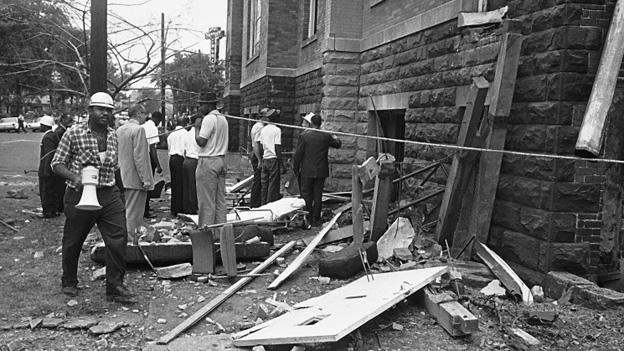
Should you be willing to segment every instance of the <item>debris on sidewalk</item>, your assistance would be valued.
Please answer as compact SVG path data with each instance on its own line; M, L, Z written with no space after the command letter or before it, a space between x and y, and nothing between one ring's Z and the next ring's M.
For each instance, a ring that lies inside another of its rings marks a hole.
M399 217L385 232L379 239L377 243L378 260L387 259L392 257L396 248L403 248L408 249L415 236L414 230L411 224L407 218Z

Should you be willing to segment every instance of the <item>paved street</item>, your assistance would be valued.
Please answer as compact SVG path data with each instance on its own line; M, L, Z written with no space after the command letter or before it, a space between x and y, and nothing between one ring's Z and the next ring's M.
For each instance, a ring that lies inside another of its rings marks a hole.
M17 175L24 175L24 170L34 170L38 169L39 150L40 141L44 133L16 133L0 132L0 174L8 176ZM34 172L28 175L36 178L37 174Z

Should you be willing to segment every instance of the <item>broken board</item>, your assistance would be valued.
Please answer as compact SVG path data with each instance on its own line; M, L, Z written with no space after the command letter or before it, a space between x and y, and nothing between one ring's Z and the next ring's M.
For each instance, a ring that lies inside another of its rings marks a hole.
M193 253L191 242L176 242L172 243L164 243L150 244L142 243L141 245L151 262L156 265L165 265L189 262L192 262ZM235 246L237 260L242 261L255 261L266 258L270 255L270 244L262 242L246 244L242 243L236 243ZM126 249L125 261L129 264L145 264L146 261L138 247L134 245L128 245ZM106 249L103 243L96 243L91 250L91 259L98 263L105 264ZM217 251L217 259L220 258L219 250L220 244L215 242L215 251Z
M245 346L335 342L433 281L448 271L447 266L378 274L374 274L374 280L369 281L364 277L321 296L304 301L294 306L295 310L252 328L253 332L243 331L232 336L240 338L233 340L234 345L240 347Z

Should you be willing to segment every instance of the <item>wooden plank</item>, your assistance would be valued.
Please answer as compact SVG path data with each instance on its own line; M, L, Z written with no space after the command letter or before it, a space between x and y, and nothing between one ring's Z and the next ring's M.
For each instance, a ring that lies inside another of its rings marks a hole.
M228 224L221 228L220 233L220 249L222 264L228 277L236 277L237 273L237 267L235 245L235 240L234 233L232 225Z
M490 269L493 273L509 291L513 295L520 297L524 304L529 305L533 303L533 299L531 291L510 266L499 256L485 245L479 242L475 243L475 251L477 255Z
M353 225L349 225L347 226L341 227L337 229L333 229L329 231L329 233L324 236L317 246L317 247L326 244L331 243L353 237ZM302 239L302 240L307 246L313 240L314 236L309 236ZM363 225L364 231L368 230L370 227L370 222L365 220Z
M302 265L318 244L336 222L342 213L342 211L340 211L334 215L334 216L317 235L312 241L278 277L267 287L270 289L275 289Z
M235 184L228 189L226 186L226 191L230 193L238 192L243 189L250 186L252 184L253 178L253 174L245 179Z
M452 237L456 227L462 203L462 197L464 193L473 168L474 162L478 154L475 152L459 152L454 155L447 180L446 187L440 208L438 218L438 222L436 228L436 235L439 241L443 242L445 239L452 243ZM477 146L478 142L477 134L477 130L482 117L489 84L483 77L475 77L469 91L469 95L468 104L465 109L458 137L457 146Z
M514 349L526 351L531 350L535 350L539 349L540 341L522 329L520 328L507 328L511 343L513 344Z
M602 147L604 126L611 104L617 83L620 69L624 55L624 0L618 0L615 5L612 20L605 40L601 58L596 76L589 99L589 101L578 136L575 148L577 154L586 157L597 157L600 153Z
M507 131L507 120L510 112L515 86L518 65L523 39L521 34L509 33L504 36L497 62L495 77L490 89L491 97L491 104L489 108L489 115L492 119L489 132L485 144L485 148L493 150L500 150L504 149ZM471 214L467 233L453 242L453 247L462 247L474 234L480 242L487 243L500 172L503 157L503 153L484 152L479 160L473 204L463 209Z
M394 169L394 162L390 161L381 161L381 169L375 181L375 185L373 199L373 207L371 211L371 241L376 241L383 235L388 225L388 209L392 192L392 176Z
M234 345L239 347L261 345L300 344L328 342L335 342L433 281L448 271L448 267L435 267L416 270L376 274L374 280L368 281L366 277L362 277L351 283L329 292L321 296L309 299L294 306L295 310L252 328L253 332L249 333L245 331L234 335Z
M359 168L357 165L353 165L352 172L352 207L353 237L354 243L360 247L364 240L364 223L362 203L362 183L360 180L359 172Z
M254 278L253 276L247 277L241 279L224 291L170 331L158 340L158 344L166 344L175 338L180 334L208 315L212 311L220 305ZM250 272L251 275L258 274L260 273L270 266L276 259L289 251L294 247L295 243L294 241L290 241L271 256Z
M438 324L444 328L451 336L464 336L478 331L478 318L476 317L447 293L435 294L426 288L419 292L421 300L428 311L436 320Z
M215 274L216 259L213 228L201 231L191 232L190 235L192 243L193 259L193 273L198 274Z
M503 16L508 12L508 6L505 6L496 10L485 12L463 12L458 14L458 28L470 26L476 26L489 24L500 23L503 21Z

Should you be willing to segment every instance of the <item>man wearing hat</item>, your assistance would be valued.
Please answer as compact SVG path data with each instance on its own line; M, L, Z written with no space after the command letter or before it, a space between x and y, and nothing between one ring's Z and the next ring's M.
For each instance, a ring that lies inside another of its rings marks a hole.
M319 131L322 121L321 117L313 113L310 113L302 118L309 124L312 129L301 133L293 159L293 168L296 175L300 180L300 186L301 194L305 201L306 205L306 210L309 214L309 221L312 226L321 226L321 204L324 181L329 176L328 153L329 147L341 148L341 141L334 136L324 132Z
M261 172L261 205L281 199L280 189L281 159L281 132L280 128L273 124L267 123L276 121L281 111L274 109L269 109L261 119L265 124L260 133L259 139L263 150Z
M40 148L40 159L38 172L39 182L39 189L44 218L50 218L58 216L60 212L63 212L63 198L65 191L65 180L53 172L51 166L51 162L57 147L67 127L73 123L73 119L68 114L63 114L60 119L57 128L53 130L54 122L54 118L50 116L43 116L40 120L40 130L45 132L42 138Z
M83 244L88 234L96 223L106 246L106 300L124 303L135 303L134 295L123 284L126 268L125 257L127 241L125 210L119 190L115 185L115 172L118 168L118 142L116 132L108 126L114 107L112 97L103 91L91 95L88 111L89 115L88 123L75 125L63 135L51 164L54 172L66 179L67 187L64 200L65 222L62 241L62 274L61 281L63 294L74 297L79 294L77 274L78 263ZM87 166L95 166L98 170L97 199L102 208L94 211L76 209L82 194L82 169Z
M196 121L196 131L195 138L199 148L198 154L199 158L196 171L196 183L198 203L199 227L226 222L225 180L227 169L225 161L229 140L228 123L225 117L216 108L217 103L216 94L207 94L202 104L201 111L211 110L203 118Z

